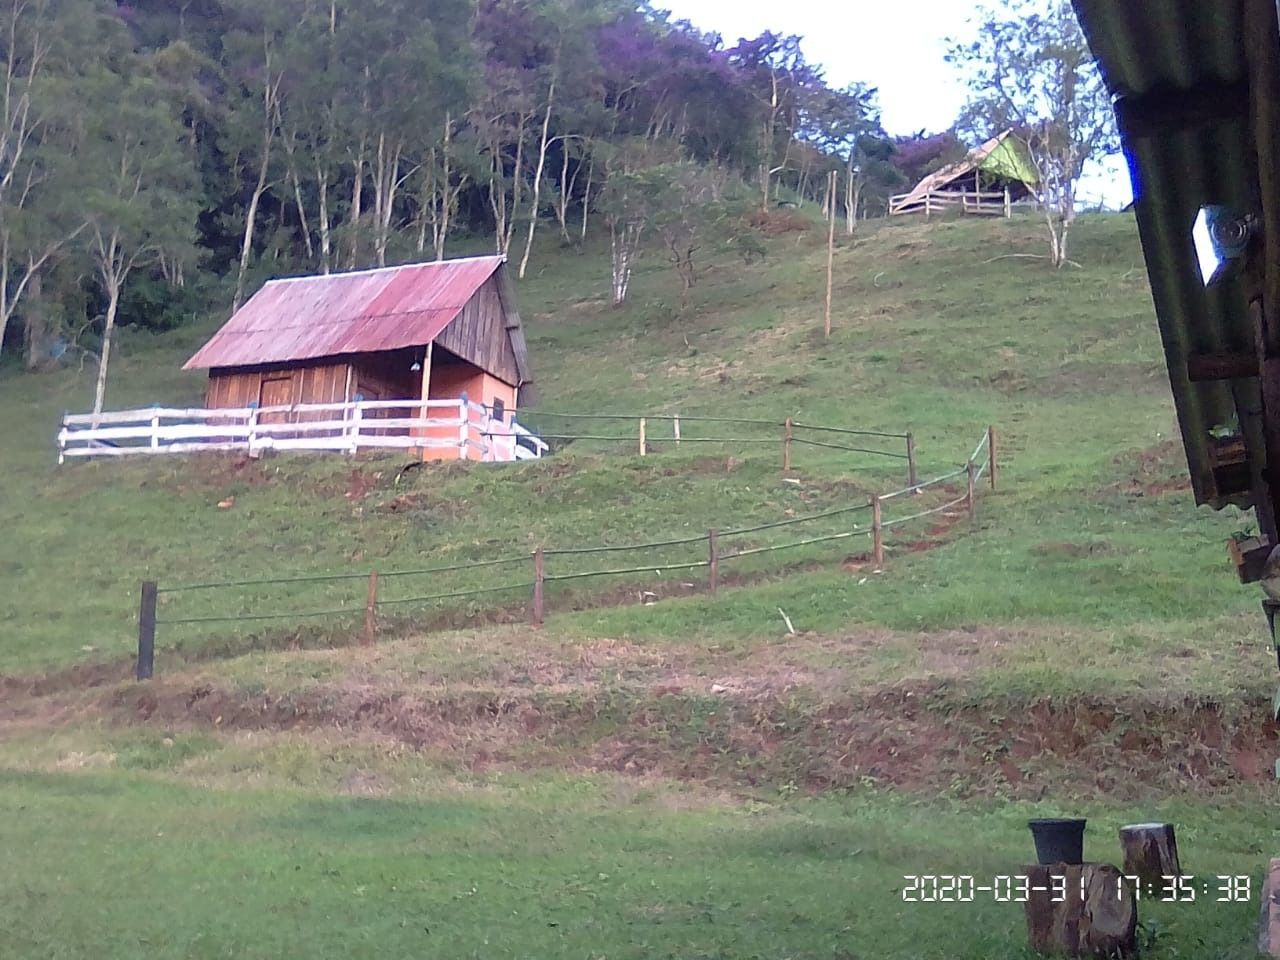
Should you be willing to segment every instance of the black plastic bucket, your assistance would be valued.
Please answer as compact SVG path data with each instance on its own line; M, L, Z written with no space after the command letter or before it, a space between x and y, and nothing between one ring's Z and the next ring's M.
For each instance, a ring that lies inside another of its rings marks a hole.
M1084 834L1087 821L1083 819L1048 818L1029 820L1028 825L1033 835L1038 862L1042 865L1058 863L1079 864L1083 862L1083 846Z

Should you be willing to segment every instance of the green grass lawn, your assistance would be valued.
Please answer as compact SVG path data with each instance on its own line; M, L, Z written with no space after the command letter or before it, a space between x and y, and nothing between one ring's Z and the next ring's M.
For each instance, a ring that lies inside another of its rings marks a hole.
M986 885L1030 858L1025 819L1036 809L1017 805L975 808L873 795L733 805L694 796L670 797L647 787L572 778L497 780L461 788L420 787L409 797L330 796L294 787L200 790L122 771L116 774L0 774L0 917L7 956L216 958L435 956L445 957L796 958L910 957L919 960L991 960L1032 956L1021 944L1022 907L981 893L967 903L907 903L901 898L907 875L970 874ZM1255 892L1248 903L1216 903L1216 890L1192 903L1141 905L1147 957L1248 957L1259 870L1278 837L1263 804L1241 802L1214 809L1162 803L1160 813L1179 820L1185 867L1214 884L1216 875L1250 875ZM1153 812L1146 807L1090 810L1089 852L1108 856L1118 825Z
M742 416L915 432L924 477L959 465L989 423L1001 434L1001 489L983 494L975 521L959 515L895 529L878 571L862 538L726 563L719 595L707 596L702 570L550 586L545 626L527 627L528 560L482 574L387 578L384 599L512 582L513 592L457 604L390 607L377 648L354 648L366 584L356 581L163 595L160 618L350 608L352 614L306 623L161 625L155 683L128 682L139 584L418 568L576 544L662 540L829 510L902 485L902 462L798 446L786 477L775 445L661 447L642 461L627 444L575 443L543 463L431 466L397 478L403 459L281 456L256 461L171 459L55 465L58 417L88 404L90 373L0 374L0 769L0 957L255 956L1023 958L1021 908L1007 903L904 904L904 874L1007 874L1031 857L1027 816L1072 812L1090 816L1089 856L1115 860L1115 827L1132 820L1175 820L1186 867L1197 874L1258 873L1277 848L1269 771L1278 747L1267 714L1276 666L1253 591L1234 581L1223 542L1251 518L1192 505L1134 224L1118 215L1082 218L1073 233L1078 270L1000 256L1041 249L1036 220L875 223L838 246L833 337L820 336L825 249L817 231L772 239L764 261L715 263L684 310L660 259L642 262L627 306L610 309L605 252L544 247L520 293L545 430L556 430L553 412ZM1146 957L1250 957L1256 896L1247 904L1142 904ZM108 393L109 407L199 401L202 380L177 369L220 319L159 337L124 336ZM635 557L551 557L548 573L701 560L697 543ZM856 515L742 539L750 548L867 522Z

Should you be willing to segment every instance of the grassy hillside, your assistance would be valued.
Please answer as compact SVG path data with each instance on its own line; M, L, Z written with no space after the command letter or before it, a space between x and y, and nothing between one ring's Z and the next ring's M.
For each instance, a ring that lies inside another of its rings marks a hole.
M284 457L55 465L53 439L61 411L86 406L89 373L0 377L0 530L0 809L5 810L0 878L0 926L15 933L18 955L102 956L100 930L111 929L117 956L274 956L288 943L314 956L355 956L424 946L443 956L1025 957L1018 904L905 905L899 896L905 873L1010 873L1029 857L1026 815L1087 814L1091 858L1112 859L1117 824L1162 816L1177 821L1185 865L1199 874L1259 872L1277 839L1263 816L1277 742L1268 707L1275 669L1253 592L1234 582L1222 543L1249 518L1193 507L1132 220L1108 215L1079 221L1073 267L1054 272L1038 259L1041 226L1033 220L872 223L836 251L834 335L821 338L824 244L818 230L772 238L764 261L718 261L683 310L660 258L644 261L627 307L608 307L605 251L542 249L519 292L544 411L750 416L915 432L924 476L960 463L989 422L1001 429L1002 483L971 523L961 515L896 531L878 572L859 541L807 548L746 568L715 598L676 575L552 592L545 626L524 626L524 592L447 608L411 604L372 650L353 647L355 616L312 624L162 627L156 681L128 682L138 584L425 566L552 545L662 539L837 507L902 483L900 462L803 447L784 477L775 446L670 448L640 460L629 444L574 444L544 463L432 466L398 477L401 458ZM1148 957L1249 957L1256 904L1143 905ZM108 405L196 401L202 381L177 369L217 320L200 328L123 342ZM161 616L361 605L363 582L171 597ZM438 575L395 585L398 597L462 584ZM128 844L103 848L84 823L103 825ZM119 898L118 877L164 908Z
M837 250L834 334L828 342L820 334L821 238L806 233L775 239L763 263L717 263L684 311L671 301L672 279L656 255L637 276L630 306L607 307L607 268L599 251L545 251L520 293L544 409L563 412L678 413L771 418L915 432L925 475L960 463L987 422L1001 428L1008 492L974 538L900 566L875 589L850 594L848 577L819 573L769 589L764 611L789 597L804 627L828 629L856 620L902 628L1044 618L1121 626L1155 616L1179 621L1226 615L1243 607L1221 561L1220 541L1239 520L1195 514L1179 489L1167 497L1134 497L1181 474L1168 395L1131 222L1117 216L1082 221L1077 250L1084 268L1053 272L1040 262L1005 256L1038 248L1038 225L1030 221L875 224ZM51 444L61 410L85 408L91 378L68 374L0 379L0 399L9 413L0 435L10 481L0 493L0 519L11 541L1 608L11 635L0 650L0 671L127 655L139 580L187 581L435 565L442 561L527 552L537 545L643 541L816 511L898 485L901 463L802 447L795 460L801 485L782 482L774 447L708 448L640 460L625 449L580 443L556 461L495 469L436 467L396 480L401 460L280 457L248 464L225 460L55 465ZM178 368L217 320L202 327L123 343L108 397L113 407L198 401L203 379ZM355 602L361 583L302 592L196 597L180 613L326 609ZM754 590L723 602L733 631L776 628L775 616L759 617ZM645 616L683 631L706 616L699 602ZM609 630L626 630L633 611L602 616ZM407 597L458 583L404 583ZM205 640L190 629L166 638L174 644Z

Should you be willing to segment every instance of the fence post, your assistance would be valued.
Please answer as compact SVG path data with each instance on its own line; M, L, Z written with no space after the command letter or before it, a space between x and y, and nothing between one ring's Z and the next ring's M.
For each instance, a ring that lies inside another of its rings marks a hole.
M1008 186L1006 185L1004 189L1003 204L1004 202L1004 217L1007 219L1011 217L1011 198Z
M350 453L354 454L358 451L362 417L362 401L358 395L353 402L350 431Z
M140 681L152 678L154 670L154 644L156 628L156 618L158 587L155 581L142 581L141 588L138 639L138 652L136 666L136 679Z
M257 405L255 404L250 407L249 415L246 421L247 432L246 437L247 450L251 457L255 455L255 451L256 429L258 421L258 412Z
M158 408L153 406L152 411L150 445L152 450L159 449L159 439L158 432L160 424L160 419L158 413Z
M715 595L718 590L718 554L717 533L716 529L708 529L709 586L711 594Z
M678 448L679 446L681 438L680 421L678 414L673 417L674 419L673 423L675 444Z
M469 412L467 396L465 391L460 394L459 405L460 428L459 426L460 451L459 458L463 460L467 459L467 448L469 437Z
M376 608L378 592L378 583L379 577L377 571L371 571L369 577L366 606L364 630L361 640L362 645L371 646L375 643L376 629Z
M646 455L646 418L642 417L639 420L639 452L642 457Z
M884 552L882 518L882 507L879 495L873 495L870 502L872 515L873 561L878 567L884 563Z
M784 421L783 466L783 471L788 473L791 469L791 449L793 430L793 420L789 417Z
M918 477L915 450L914 434L911 432L906 433L906 452L908 467L908 485L913 492L917 492Z
M537 547L533 554L534 572L533 595L533 623L540 626L543 622L544 608L544 556L542 547Z
M969 516L971 520L976 514L976 468L973 461L969 460L966 464L967 487L966 498L966 505Z
M989 475L990 488L994 492L997 488L998 477L997 450L997 437L994 425L988 427L988 453Z

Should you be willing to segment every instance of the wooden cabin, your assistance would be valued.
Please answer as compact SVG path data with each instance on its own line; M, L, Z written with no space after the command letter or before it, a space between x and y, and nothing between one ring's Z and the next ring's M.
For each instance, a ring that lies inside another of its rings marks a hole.
M519 404L521 390L531 385L524 335L504 257L488 256L268 281L183 367L209 370L205 406L216 409L342 403L358 400L445 400L462 398L488 406L499 421ZM262 413L260 423L294 422L329 414L280 410ZM386 411L388 417L417 416L417 412ZM450 458L458 454L435 449L433 458Z
M910 192L890 197L889 215L922 214L927 217L939 213L955 212L1010 217L1012 204L1035 196L1038 175L1024 144L1006 130L971 151L962 159L924 177Z

